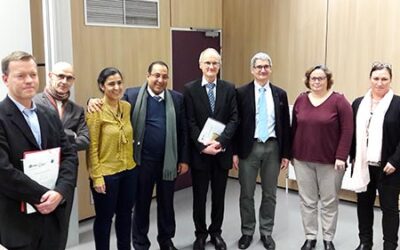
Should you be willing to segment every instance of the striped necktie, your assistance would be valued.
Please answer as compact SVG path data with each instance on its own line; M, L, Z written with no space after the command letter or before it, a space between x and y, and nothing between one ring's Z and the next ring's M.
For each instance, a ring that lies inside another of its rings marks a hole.
M210 104L211 109L214 114L215 104L215 98L213 88L214 90L215 84L213 83L208 83L206 86L208 90L208 92L207 93Z

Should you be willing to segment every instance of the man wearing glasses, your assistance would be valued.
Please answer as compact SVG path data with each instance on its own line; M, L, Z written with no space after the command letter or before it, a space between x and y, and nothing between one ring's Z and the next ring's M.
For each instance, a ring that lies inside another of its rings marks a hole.
M77 151L86 150L89 145L89 134L85 119L83 108L70 100L70 90L75 82L75 79L72 65L66 62L59 62L53 65L52 70L48 75L48 82L43 92L36 95L33 99L36 105L41 106L45 109L49 109L49 108L57 113L63 125L64 131L68 138L70 143L76 152ZM65 228L62 229L62 238L60 241L62 250L66 247L69 221L64 224ZM71 197L64 197L69 200L66 208L67 218L70 218L73 202L73 192Z
M225 193L229 168L232 168L232 144L231 140L234 135L238 122L238 115L237 111L235 89L233 85L217 78L221 62L221 57L215 49L207 48L201 54L199 60L199 66L203 74L201 79L195 80L185 85L185 89L184 96L188 119L188 123L191 149L191 168L193 187L193 218L195 226L195 233L196 239L193 246L193 250L201 250L205 249L206 240L209 234L211 237L211 242L217 250L226 250L227 247L221 235L224 212ZM214 140L202 142L198 141L199 135L209 117L225 125L223 132ZM208 188L211 182L212 202L211 223L207 228L206 221L206 204Z
M237 89L237 100L240 123L235 135L235 150L233 158L233 167L239 170L239 179L241 187L240 198L240 208L242 236L237 244L240 249L247 249L250 245L255 231L256 221L254 203L254 193L256 186L256 179L259 173L261 178L262 198L259 215L259 225L261 240L266 249L275 249L275 243L271 235L273 230L276 200L276 193L277 181L280 169L286 169L289 163L290 143L290 132L289 113L287 95L284 90L271 84L269 80L272 70L272 59L265 53L256 53L250 61L251 74L255 77L253 81Z

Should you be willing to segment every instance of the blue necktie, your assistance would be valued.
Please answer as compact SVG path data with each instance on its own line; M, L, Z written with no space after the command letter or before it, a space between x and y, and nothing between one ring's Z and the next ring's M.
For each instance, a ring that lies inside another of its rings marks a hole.
M210 104L211 109L214 114L215 104L215 98L213 88L214 90L215 84L213 83L208 83L206 86L208 90L208 93L207 93Z
M158 102L162 101L162 97L161 97L157 95L153 96L153 98Z
M258 125L257 123L258 131L258 137L262 142L266 142L268 138L267 118L267 114L266 95L266 89L262 87L262 88L259 89L258 110L259 111L258 118Z

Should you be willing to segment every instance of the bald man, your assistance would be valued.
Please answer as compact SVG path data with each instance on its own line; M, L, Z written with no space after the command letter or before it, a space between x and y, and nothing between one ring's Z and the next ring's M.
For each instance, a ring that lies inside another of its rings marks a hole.
M64 131L75 151L86 150L89 144L89 134L84 115L84 109L69 99L70 95L70 90L75 82L75 78L72 65L66 62L59 62L54 64L52 70L48 75L48 82L43 92L36 95L33 99L36 105L49 109L57 113L63 125ZM65 249L67 241L68 229L69 222L65 222L66 227L62 229L62 237L60 242L61 246L60 249ZM70 206L66 208L67 218L69 219L72 207L73 193L71 197L65 197L72 202L67 202Z

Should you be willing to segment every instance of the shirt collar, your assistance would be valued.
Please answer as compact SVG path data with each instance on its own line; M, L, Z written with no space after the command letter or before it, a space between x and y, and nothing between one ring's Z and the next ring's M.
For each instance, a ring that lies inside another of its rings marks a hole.
M209 83L211 83L207 81L203 75L202 79L201 87L202 85L202 87ZM214 83L216 87L217 83L217 78L215 78L214 81L210 82L213 83Z
M7 96L10 98L20 111L21 112L23 112L25 110L36 111L37 109L37 108L36 104L32 101L32 108L27 108L23 105L17 101L10 95Z
M151 97L157 96L156 95L151 89L148 85L147 87L147 90ZM165 98L165 90L159 94L158 95L163 101Z
M258 91L258 89L262 88L262 87L266 89L267 91L270 87L270 83L268 79L268 82L263 86L255 80L254 81L255 90Z

